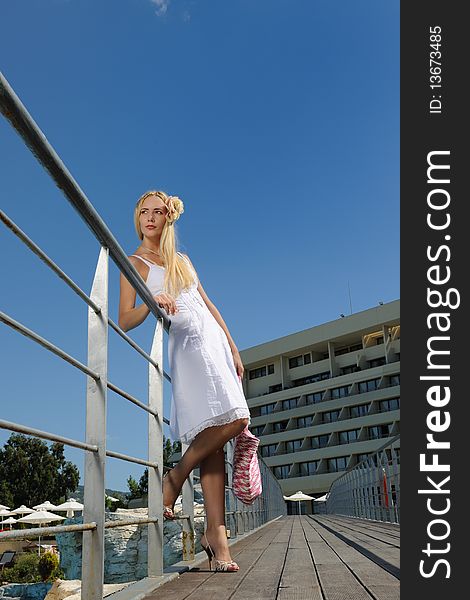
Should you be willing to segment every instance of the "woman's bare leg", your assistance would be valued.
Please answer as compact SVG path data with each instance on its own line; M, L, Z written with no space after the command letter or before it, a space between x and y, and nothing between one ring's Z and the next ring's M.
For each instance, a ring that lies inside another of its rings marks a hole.
M225 457L223 448L220 448L201 461L200 466L201 485L203 490L207 529L207 534L204 544L209 543L218 560L231 561L231 556L229 551L226 533L225 518Z
M170 471L163 481L163 504L167 506L173 506L180 493L182 486L192 470L204 460L208 456L212 454L217 450L224 447L225 443L240 433L248 423L248 418L243 418L224 425L209 427L200 432L191 443L176 466Z

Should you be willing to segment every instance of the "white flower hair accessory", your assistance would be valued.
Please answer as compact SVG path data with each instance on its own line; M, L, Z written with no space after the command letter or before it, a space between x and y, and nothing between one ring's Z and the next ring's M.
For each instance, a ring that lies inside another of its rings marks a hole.
M184 212L184 205L181 199L177 196L168 196L168 200L167 209L168 207L167 219L170 225L173 225L175 221L179 219L180 215Z

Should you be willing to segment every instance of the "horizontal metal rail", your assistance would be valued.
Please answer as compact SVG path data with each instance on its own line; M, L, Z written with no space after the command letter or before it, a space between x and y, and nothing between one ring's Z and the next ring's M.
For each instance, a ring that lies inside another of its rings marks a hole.
M101 309L52 259L48 257L46 253L42 251L32 239L28 236L7 216L5 212L0 209L0 218L9 229L38 256L49 267L78 295L94 310L96 314L101 314ZM150 363L159 370L158 364L154 362L150 355L141 348L123 330L119 325L115 323L112 319L108 318L108 322L115 331ZM171 383L171 378L167 372L163 371L164 377Z
M91 370L85 365L55 345L25 326L4 313L0 310L0 320L11 327L44 347L58 356L92 377L96 380L100 379L99 375ZM107 387L124 398L132 402L144 410L155 416L159 415L145 404L115 385L108 381ZM163 418L164 422L169 423L169 419Z
M18 424L10 421L0 420L0 428L18 432L48 440L58 442L81 449L94 452L98 452L98 446L75 440L63 436L29 427Z
M9 229L26 245L49 267L83 300L98 314L101 312L101 308L94 303L90 297L63 271L58 266L53 260L49 258L45 252L41 249L0 209L0 218Z
M112 458L123 460L134 463L139 464L157 469L158 469L158 464L147 460L133 457L124 454L109 450L106 450L106 455Z
M153 519L146 517L142 517L144 518L127 519L111 521L106 521L104 525L105 529L115 528L127 526L132 525L140 525L158 522L158 518Z
M128 400L137 406L141 408L150 414L154 416L158 417L158 413L142 402L123 390L122 390L115 385L108 381L107 387L119 395Z
M148 363L154 366L157 370L161 370L159 366L151 357L148 353L135 343L135 341L126 334L112 319L108 317L108 322L111 327L127 342L148 361ZM162 371L163 376L171 383L171 376L163 370Z
M0 110L22 138L33 154L47 171L80 217L87 225L101 245L108 248L110 256L122 274L123 273L155 317L162 319L164 329L168 332L171 322L166 313L159 307L139 273L128 259L126 254L112 233L64 164L24 106L1 72L0 73Z
M99 600L102 596L105 539L104 530L133 524L148 525L148 549L147 558L148 576L150 580L163 574L162 471L170 469L163 464L162 423L170 423L163 416L163 377L171 382L171 377L163 370L163 330L169 333L171 321L168 315L159 307L146 284L98 213L90 202L5 79L0 72L0 109L55 182L66 198L100 243L100 252L90 297L84 293L79 286L4 213L0 213L3 223L91 308L88 312L88 367L47 340L4 313L0 313L0 320L78 368L92 379L87 379L86 410L86 440L98 443L85 443L47 432L1 420L0 427L59 442L85 450L85 475L83 520L87 523L1 532L0 539L12 539L28 536L36 537L74 531L92 531L82 539L82 599L87 600ZM105 521L105 469L107 456L148 466L148 518ZM158 321L151 354L145 353L108 315L108 274L109 256L120 270ZM107 389L123 397L148 413L148 455L151 460L141 459L106 449ZM260 467L263 486L263 496L256 499L252 505L241 507L231 485L224 488L227 494L227 517L232 535L250 530L287 512L280 485L260 456ZM147 360L149 367L149 401L147 405L108 380L108 327L113 328L120 336ZM194 492L193 481L201 478L191 473L183 485L181 513L176 518L182 522L183 559L193 561L195 548L194 507ZM230 458L227 462L228 482L232 481L233 439L227 444Z
M26 337L30 338L50 351L79 369L86 374L96 380L100 379L99 374L91 370L85 365L64 351L41 336L9 316L1 310L0 312L0 320Z
M97 525L94 521L90 523L78 524L62 525L60 526L40 527L18 530L4 531L0 533L0 540L7 539L14 539L33 538L54 535L57 533L76 532L94 530L96 530Z

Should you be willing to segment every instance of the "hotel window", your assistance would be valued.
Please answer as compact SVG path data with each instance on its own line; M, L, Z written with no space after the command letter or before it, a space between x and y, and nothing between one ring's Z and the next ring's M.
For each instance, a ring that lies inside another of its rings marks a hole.
M340 371L340 375L344 375L354 373L361 369L355 364L353 364L341 368Z
M289 358L289 368L293 368L305 365L311 363L311 356L309 352L308 354L300 355L295 357Z
M350 395L349 394L349 392L350 386L342 386L340 387L334 388L330 390L332 399L336 399Z
M289 358L289 367L290 369L298 367L303 365L303 359L302 355L300 355L298 356Z
M261 425L257 426L249 427L249 429L253 435L257 436L261 435L262 432L264 428L264 425Z
M376 338L376 345L379 345L384 343L384 339L383 336L380 336Z
M322 448L327 446L329 440L330 434L327 434L318 436L312 438L312 446L316 448Z
M343 347L336 349L335 350L335 356L338 356L351 352L364 349L362 343L358 343L350 346Z
M369 368L372 368L384 365L386 364L386 361L384 357L379 357L381 358L378 358L368 361L368 364Z
M390 386L393 386L400 385L400 374L390 375Z
M400 448L394 448L396 455L397 459L397 463L400 464Z
M369 404L360 404L362 405L351 406L350 409L350 414L351 418L359 417L367 415L368 413Z
M288 477L288 474L292 465L283 465L279 466L274 466L273 471L274 476L278 479L284 479Z
M368 439L378 439L390 436L390 432L392 427L392 423L388 423L390 424L386 424L375 426L368 426Z
M305 476L312 475L315 473L319 463L319 460L317 460L313 461L303 462L299 463L299 473L301 476Z
M274 364L269 364L268 367L268 375L273 374L274 374Z
M270 444L261 447L261 453L262 457L269 457L274 455L277 447L277 444Z
M300 450L300 448L303 442L303 439L300 439L296 440L286 441L286 453L292 453L298 450Z
M384 400L380 402L380 412L383 412L395 410L399 409L400 405L400 398L391 398L393 399Z
M272 393L283 390L282 389L282 384L280 383L278 384L277 384L269 386L269 392L267 393Z
M315 404L321 402L324 392L317 392L315 393L311 393L306 395L306 404Z
M295 398L287 399L282 401L282 410L287 410L292 409L297 407L297 402L298 398L297 397Z
M356 441L357 441L359 434L360 430L359 429L355 429L353 430L343 431L339 432L339 443L342 444L352 443Z
M330 373L331 372L328 371L309 376L304 377L293 381L293 385L296 386L305 385L311 383L313 383L330 378Z
M338 420L340 412L339 410L335 410L333 411L329 411L321 413L322 417L322 421L323 423L334 422Z
M278 432L283 431L287 428L288 420L283 420L285 421L281 421L272 423L273 429L274 432Z
M250 380L261 377L266 376L266 366L263 366L249 371L249 378Z
M339 457L328 459L328 472L334 472L344 470L346 469L347 460L348 456L342 456L344 457Z
M274 409L276 403L272 403L258 407L260 408L260 415L267 415L272 413Z
M375 378L377 379L373 379L361 382L358 383L359 391L361 393L363 393L371 391L378 389L380 378Z
M311 416L299 417L298 417L297 421L297 425L299 428L312 426L313 422L313 415L309 415Z

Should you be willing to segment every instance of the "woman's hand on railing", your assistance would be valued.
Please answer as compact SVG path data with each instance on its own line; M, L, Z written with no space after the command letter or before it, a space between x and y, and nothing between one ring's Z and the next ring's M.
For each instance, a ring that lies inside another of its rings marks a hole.
M244 368L239 352L237 348L233 347L232 349L232 353L235 367L237 374L241 380L243 378Z
M179 309L177 308L176 301L173 296L165 292L162 292L154 296L155 300L160 307L165 309L168 314L173 314L177 313Z

